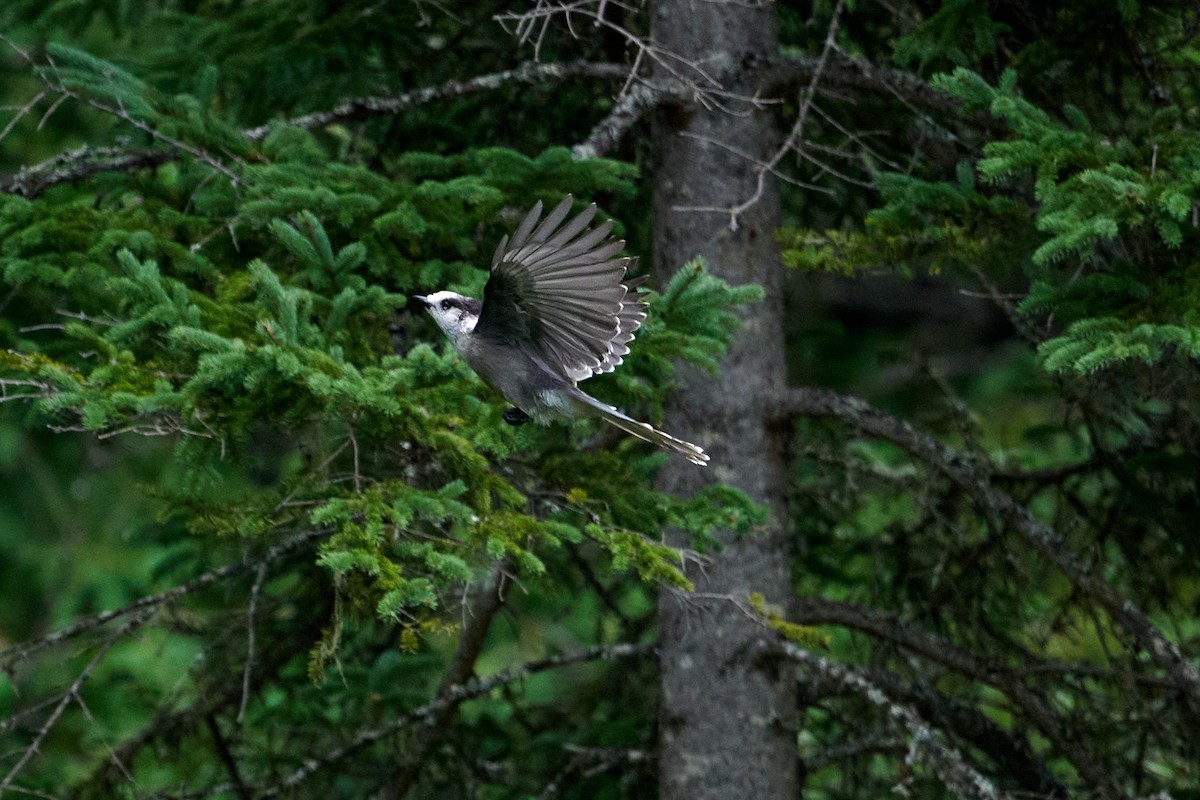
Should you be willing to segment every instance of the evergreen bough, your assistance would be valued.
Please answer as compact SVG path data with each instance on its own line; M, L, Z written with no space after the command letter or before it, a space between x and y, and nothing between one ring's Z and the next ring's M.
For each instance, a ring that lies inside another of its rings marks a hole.
M317 560L335 580L338 619L313 648L309 672L318 679L336 651L344 612L401 624L407 641L436 622L443 595L495 560L526 576L543 574L542 550L587 539L608 550L616 568L684 588L676 551L657 543L664 526L680 526L701 535L715 525L750 530L763 513L734 489L711 489L693 498L674 498L654 492L650 478L663 457L627 441L616 452L593 442L594 428L510 428L500 420L500 404L420 317L406 313L407 295L436 285L479 293L493 243L535 198L554 203L563 194L629 193L633 171L614 161L575 162L564 148L529 157L506 149L480 149L453 155L413 152L396 156L382 169L330 158L325 144L305 130L277 123L260 145L246 138L212 103L212 74L202 76L204 91L167 97L116 64L57 44L49 49L45 79L148 128L151 143L184 142L185 156L149 173L97 177L105 191L94 203L87 189L60 187L35 200L0 195L0 277L18 314L0 324L0 377L30 394L26 424L112 435L169 435L174 455L151 490L195 536L267 540L301 528L326 531ZM606 399L646 406L657 416L677 358L714 370L737 324L728 307L760 298L755 287L729 288L697 264L686 266L650 304L650 318L627 366L602 385ZM214 170L209 159L227 164L235 178Z

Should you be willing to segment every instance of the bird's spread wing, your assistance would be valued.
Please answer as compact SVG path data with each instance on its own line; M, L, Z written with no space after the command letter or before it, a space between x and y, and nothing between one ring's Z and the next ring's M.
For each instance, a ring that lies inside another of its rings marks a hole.
M646 275L624 282L627 292L622 303L622 308L618 315L619 332L612 342L612 348L600 366L592 374L611 372L623 362L623 356L630 352L628 345L635 337L635 333L645 319L647 304L642 298L638 288L646 281ZM634 263L637 259L630 259L630 264Z
M539 223L542 205L537 203L510 237L502 239L493 258L490 278L485 288L481 315L472 335L531 348L550 367L574 382L614 368L629 351L627 344L645 316L645 305L622 280L631 259L616 257L625 243L610 238L611 221L589 229L597 208L593 205L564 224L573 202L569 195Z

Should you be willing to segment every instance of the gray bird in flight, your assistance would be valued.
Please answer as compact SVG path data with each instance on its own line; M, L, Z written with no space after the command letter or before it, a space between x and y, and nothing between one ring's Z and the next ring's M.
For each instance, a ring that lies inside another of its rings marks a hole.
M577 382L617 368L645 317L646 305L636 290L638 282L623 280L631 259L617 256L625 244L610 237L611 221L589 229L597 208L594 204L563 225L573 203L569 195L539 223L543 204L537 203L510 237L504 237L495 251L482 301L447 290L413 298L423 304L467 363L489 385L515 406L504 413L504 420L517 426L531 418L541 421L598 416L627 433L684 456L694 464L705 466L709 458L701 448L632 418L578 389Z

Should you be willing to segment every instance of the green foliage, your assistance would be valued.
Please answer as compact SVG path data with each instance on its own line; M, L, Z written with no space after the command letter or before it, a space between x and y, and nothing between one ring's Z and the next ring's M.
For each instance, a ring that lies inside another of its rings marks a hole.
M1130 321L1108 318L1090 318L1076 321L1060 336L1043 343L1038 349L1047 369L1054 371L1070 371L1080 374L1086 374L1121 364L1136 361L1148 365L1153 365L1172 355L1190 359L1200 359L1200 328L1174 325L1134 324Z
M30 198L0 194L0 383L20 398L4 403L0 431L62 431L117 460L145 437L157 437L149 467L122 485L123 502L144 511L135 534L151 553L153 580L109 564L119 590L92 599L106 609L215 570L240 581L238 624L263 630L256 646L231 628L228 600L201 592L174 609L187 636L157 620L147 629L181 653L164 688L136 683L118 697L131 709L115 740L156 741L158 723L174 706L195 708L262 674L263 702L248 700L246 760L261 776L292 759L284 742L298 730L316 731L306 750L314 754L352 726L415 704L444 660L442 633L458 628L458 593L496 564L541 594L581 568L563 555L581 550L622 584L689 586L678 567L679 552L657 541L668 524L706 536L714 524L746 529L761 518L743 493L723 489L679 501L654 490L653 476L664 457L631 440L598 446L590 425L512 428L501 421L502 407L426 318L406 309L410 293L443 288L479 293L493 247L536 199L554 203L566 192L607 203L631 196L635 168L615 161L575 161L566 147L465 146L446 152L421 152L367 123L351 144L340 127L312 132L279 120L296 106L334 95L379 89L393 52L355 75L318 66L333 55L324 37L296 31L285 2L270 2L212 16L151 8L151 32L175 18L168 42L199 32L215 52L140 43L126 49L97 32L88 46L48 43L41 77L72 96L48 127L100 146L171 149L179 157L157 168L102 173ZM738 322L731 308L762 297L755 287L728 287L696 264L653 298L651 318L628 369L598 388L618 401L660 412L675 358L715 368ZM82 745L36 773L38 785L98 796L129 783ZM165 767L131 757L128 767L147 791L221 780L206 755ZM37 19L31 30L57 31L71 2L0 9L0 22ZM384 685L366 691L366 668L386 652L409 654ZM243 572L238 567L300 536L316 545ZM363 36L380 26L357 12L324 23ZM215 65L218 50L275 36L275 52L248 49ZM99 693L118 679L106 667L93 678ZM271 119L265 138L246 134L248 126ZM358 796L367 782L351 781L341 796ZM185 734L172 740L182 752L196 743ZM394 13L401 29L413 8ZM29 690L52 688L58 674Z
M736 306L754 303L763 298L762 288L755 286L732 287L708 273L704 260L697 259L685 265L676 272L660 296L651 301L652 314L645 325L639 339L650 342L648 349L655 373L670 376L672 359L682 359L703 367L710 372L714 372L739 323L731 309Z
M935 82L962 100L966 109L989 112L1006 123L1016 136L1012 140L987 143L977 169L984 180L999 185L1018 185L1031 179L1038 208L1034 223L1045 238L1027 257L1035 288L1022 308L1053 312L1066 331L1041 347L1048 369L1089 372L1136 360L1152 365L1170 351L1194 357L1191 344L1200 333L1194 311L1198 297L1186 279L1198 266L1188 254L1200 240L1190 219L1198 200L1196 164L1200 164L1200 138L1173 127L1167 114L1149 142L1141 145L1094 130L1077 108L1067 107L1061 122L1015 95L1015 74L995 88L962 69ZM1158 264L1170 264L1176 268L1165 272Z
M620 161L575 162L567 149L612 108L621 80L518 82L308 129L286 121L355 98L412 92L512 67L530 57L493 19L529 4L10 0L0 4L0 30L42 66L35 71L13 47L0 63L0 172L79 165L72 150L168 153L165 164L76 175L33 196L0 195L0 697L3 776L28 754L6 793L87 798L261 795L356 798L385 794L430 730L439 735L407 797L644 797L658 790L653 744L661 706L654 658L588 661L503 682L453 710L407 716L434 697L486 609L463 601L466 583L493 569L504 575L504 603L473 666L478 680L594 645L653 642L656 584L690 589L680 561L713 557L718 530L755 538L766 526L766 510L727 486L676 498L656 490L655 473L668 456L598 423L510 428L499 404L405 297L440 287L478 294L494 244L535 200L554 203L568 190L617 217L633 253L649 255L648 181ZM986 485L1053 526L1075 553L1194 656L1197 637L1197 288L1197 58L1190 0L1087 0L1066 4L953 2L843 5L836 45L808 109L801 152L775 167L815 189L783 187L785 261L795 270L827 274L788 287L789 382L835 385L866 396L951 445ZM1185 795L1196 782L1195 720L1164 673L1012 528L921 459L839 421L799 420L784 503L797 598L821 626L799 625L754 593L727 599L782 635L870 672L979 772L1011 796ZM739 318L753 318L760 289L725 286L691 263L658 295L626 365L588 390L657 423L679 358L714 369ZM769 722L796 734L808 798L950 794L912 760L891 716L846 691ZM539 43L541 61L623 62L628 40L553 23ZM819 54L835 3L777 4L785 54ZM991 320L958 291L997 298L1022 334ZM636 125L621 152L654 163ZM688 549L666 547L664 529L691 532ZM894 65L937 77L938 97ZM637 7L605 20L642 30ZM880 283L880 272L915 278L913 284Z
M1192 216L1200 198L1200 138L1176 127L1166 113L1149 141L1139 143L1094 129L1077 106L1066 106L1060 119L1020 96L1015 71L1006 72L995 86L965 68L934 78L933 85L961 100L965 113L987 114L1008 126L1011 137L986 143L974 168L961 161L955 181L931 181L912 175L884 174L877 181L883 204L868 214L862 231L784 232L785 262L798 269L853 274L884 267L903 273L977 270L999 277L1021 267L1032 287L1018 309L1027 314L1050 314L1062 331L1039 348L1048 369L1087 373L1135 362L1154 364L1170 353L1194 358L1193 343L1200 334L1195 309L1200 300L1195 279L1200 265L1192 256L1200 242ZM1020 198L1031 190L1035 209L1031 215Z
M912 33L898 39L894 47L893 58L900 65L917 67L923 71L928 65L942 66L946 64L962 65L973 64L992 57L1000 46L1000 41L1010 30L1008 25L994 18L986 3L975 0L947 0Z
M404 182L383 182L360 168L304 169L305 189L279 190L300 181L287 167L258 167L245 177L242 199L211 197L210 225L227 215L241 228L236 249L214 247L213 256L235 261L218 273L193 269L196 250L171 256L165 230L138 231L77 272L54 269L74 257L69 242L49 247L21 200L1 208L6 250L29 265L16 289L34 298L41 287L89 285L87 305L93 317L67 326L67 339L103 353L103 360L76 353L66 363L36 359L38 344L19 341L7 367L19 379L50 381L55 389L37 403L49 419L93 430L165 428L198 439L177 448L177 467L160 491L187 509L204 508L204 525L212 530L268 532L282 517L262 511L277 497L303 497L318 505L309 522L338 531L324 546L321 562L341 578L352 572L366 576L353 600L390 619L409 606L435 606L434 588L462 580L472 557L426 546L410 552L396 543L415 522L467 526L456 536L479 542L492 558L509 557L536 574L543 568L529 547L544 538L539 523L523 514L524 494L492 470L488 458L512 453L512 439L497 433L497 415L471 374L439 340L440 353L421 344L400 355L386 355L386 326L407 302L404 294L388 290L459 280L478 286L478 268L424 260L424 254L444 249L483 265L486 245L466 232L485 216L495 216L507 185L561 173L581 181L587 168L566 161L558 150L534 160L491 150L461 159L407 156L396 163ZM650 329L643 358L666 373L670 358L689 358L711 369L728 342L737 319L723 307L760 297L754 288L730 289L695 265L685 269L653 304L660 317ZM225 492L211 497L213 445L234 465L249 452L265 425L340 456L354 449L354 486L330 485L327 464L308 464L248 512L245 506L225 507ZM402 443L438 465L448 483L426 489L359 475L359 440ZM401 254L382 283L366 274L370 260ZM596 183L616 181L621 171L597 164ZM398 238L393 207L405 209L404 235ZM134 255L137 250L167 254L164 263ZM33 281L41 266L51 279ZM325 202L310 202L324 190Z
M995 734L1037 757L1021 768L998 752L970 760L1012 794L1072 794L1113 779L1127 794L1144 774L1172 794L1195 784L1195 747L1178 743L1196 716L1129 687L1146 656L1090 598L1015 534L1008 512L968 498L946 473L974 463L977 482L1053 527L1061 545L1135 607L1147 610L1194 660L1195 580L1180 558L1194 558L1195 473L1199 467L1198 245L1196 45L1184 4L1173 2L1084 2L1065 4L936 3L905 18L894 10L846 14L839 29L838 48L869 58L884 45L901 64L941 74L930 81L956 109L881 107L864 98L815 100L827 128L809 117L804 152L871 181L870 190L842 194L810 192L792 203L794 228L780 234L788 266L814 275L796 283L806 316L791 331L790 369L804 384L833 385L863 396L949 447L949 462L928 457L857 415L796 421L789 520L795 531L794 575L799 621L821 625L831 657L864 665L880 686L934 715L968 709L994 730L983 738L958 730L973 749ZM805 715L800 750L816 758L882 724L864 704L835 702ZM804 793L833 799L886 794L896 783L875 755L810 774ZM1013 695L1028 690L1047 700L1071 743L1059 748ZM1101 720L1126 717L1137 707L1155 722L1119 733ZM978 676L998 668L1020 677L1009 685ZM918 783L914 795L951 797L945 788ZM952 665L952 652L979 658L978 669ZM815 161L797 177L825 187ZM1034 674L1052 661L1066 670L1057 679Z

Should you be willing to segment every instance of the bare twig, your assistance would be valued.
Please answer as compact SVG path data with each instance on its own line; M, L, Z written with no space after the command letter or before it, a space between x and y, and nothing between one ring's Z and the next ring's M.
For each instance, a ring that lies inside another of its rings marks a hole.
M18 379L0 378L0 403L19 401L25 401L53 396L58 389L47 382L25 379ZM18 391L10 393L10 389L23 388L34 389L38 391Z
M746 199L733 207L697 206L675 206L676 211L728 213L730 230L737 230L740 216L762 199L768 177L777 175L777 167L789 151L803 152L803 134L818 86L828 63L830 55L836 48L836 36L845 0L837 0L832 14L822 49L807 85L801 93L799 106L793 126L776 152L764 163L755 162L757 166L755 191Z
M251 682L255 657L255 640L256 622L255 618L258 599L267 573L268 563L264 561L259 563L255 579L251 589L247 610L247 654L243 672L242 689L242 694L236 718L237 725L242 725L250 696Z
M892 734L869 734L860 738L825 748L803 758L804 769L808 772L814 772L838 763L864 755L883 753L902 755L907 752L907 747L903 738Z
M116 796L114 785L116 780L130 781L122 763L133 763L145 749L161 745L164 749L180 746L180 735L193 730L209 715L220 715L237 704L243 693L243 687L215 677L213 682L194 693L190 692L192 703L182 706L178 702L183 693L163 699L152 720L133 736L123 741L112 753L108 763L99 765L90 776L76 783L72 796ZM252 679L252 691L265 685L297 654L306 650L308 644L305 638L279 636L266 638L260 653ZM233 784L221 787L220 791L229 794L235 791ZM213 792L199 792L196 797L213 797Z
M360 469L360 455L358 442L352 425L348 427L348 440L352 448L353 468L353 476L355 492L360 494L362 490L362 479Z
M685 138L701 141L732 153L750 162L779 180L798 187L827 194L833 194L831 189L802 181L778 171L777 166L757 158L738 147L714 138L685 131L679 135Z
M0 796L10 788L14 779L39 750L42 742L54 727L72 701L77 699L83 686L118 641L141 625L153 615L153 610L144 609L139 613L127 620L108 637L56 703L53 709L21 756L0 782Z
M60 796L51 794L34 789L13 784L9 789L10 793L15 792L30 797L39 798L39 800L60 800Z
M575 745L565 745L564 749L573 754L570 760L544 788L538 796L538 800L553 800L576 773L587 777L607 771L623 764L636 764L648 761L651 757L645 750L613 747L582 747Z
M221 730L214 714L207 714L205 718L205 722L213 739L218 757L228 772L238 800L251 800L252 796L241 775L235 759Z
M538 0L529 11L500 14L494 18L518 39L519 45L527 44L537 31L534 43L534 59L540 58L541 44L552 21L561 17L573 38L580 38L574 27L574 17L590 21L589 28L602 28L622 38L636 54L622 94L639 76L638 71L643 65L656 67L660 76L668 76L687 88L693 101L707 107L717 106L725 99L750 101L754 99L739 96L725 89L720 79L713 73L711 65L684 58L670 50L660 47L650 39L639 35L607 18L604 12L607 4L619 6L628 12L636 13L636 8L619 0Z
M0 142L2 142L11 131L25 116L29 114L32 110L46 95L46 91L40 91L29 101L23 106L17 110L13 117L0 132Z
M722 83L758 83L765 98L811 82L820 68L823 85L862 94L867 93L894 97L916 114L931 122L927 112L955 114L960 108L956 99L931 87L926 81L914 74L875 65L862 58L831 51L823 61L819 56L801 55L780 56L751 65L743 65L715 74ZM623 90L616 105L573 150L575 158L593 158L609 154L625 135L646 113L666 104L688 104L693 93L685 83L666 80L640 80ZM894 166L888 160L851 135L853 140L882 162ZM814 106L814 113L822 114L820 107ZM831 120L833 127L848 133Z

